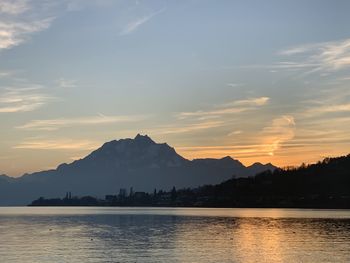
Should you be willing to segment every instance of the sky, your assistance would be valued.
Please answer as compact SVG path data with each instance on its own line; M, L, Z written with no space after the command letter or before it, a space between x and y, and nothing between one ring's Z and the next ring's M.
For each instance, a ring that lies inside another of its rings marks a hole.
M59 164L81 158L107 141L124 138L133 138L138 133L147 134L157 142L166 142L187 159L230 156L247 165L257 162L270 163L283 167L315 162L325 157L349 154L350 146L350 0L291 0L243 1L189 0L170 1L114 0L0 0L0 173L18 177L24 173L54 168Z

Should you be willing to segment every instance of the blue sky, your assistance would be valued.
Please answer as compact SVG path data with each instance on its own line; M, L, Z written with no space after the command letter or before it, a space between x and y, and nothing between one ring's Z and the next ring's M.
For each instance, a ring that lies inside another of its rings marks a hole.
M256 161L271 162L283 166L315 161L324 157L348 153L350 124L350 27L350 1L140 1L80 0L51 1L46 0L0 0L0 134L0 172L15 176L28 172L52 168L63 162L70 162L85 155L106 141L134 136L138 133L146 133L158 142L167 142L188 158L233 156L247 165Z

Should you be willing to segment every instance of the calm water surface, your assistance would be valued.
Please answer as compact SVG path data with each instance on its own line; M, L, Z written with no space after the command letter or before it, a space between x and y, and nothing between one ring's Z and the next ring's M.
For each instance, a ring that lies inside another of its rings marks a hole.
M56 208L2 207L0 211L0 262L14 262L18 263L37 262L194 262L350 262L350 211L338 210L259 209L212 209L146 208Z

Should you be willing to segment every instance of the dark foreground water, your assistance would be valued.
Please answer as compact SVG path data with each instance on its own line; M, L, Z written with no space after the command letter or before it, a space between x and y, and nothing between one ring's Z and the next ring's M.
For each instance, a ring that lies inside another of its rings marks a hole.
M0 208L0 262L26 262L172 262L316 262L350 262L350 211L328 210L266 209L204 209L150 208L44 208L11 207L13 208Z

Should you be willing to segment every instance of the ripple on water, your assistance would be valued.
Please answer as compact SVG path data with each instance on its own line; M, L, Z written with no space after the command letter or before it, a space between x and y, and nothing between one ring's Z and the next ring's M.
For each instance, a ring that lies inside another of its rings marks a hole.
M75 214L74 209L48 208L29 210L25 208L23 213L0 209L0 262L158 262L350 262L350 215L346 218L346 211L334 211L335 215L332 219L332 211L323 211L327 215L319 216L322 212L316 210L314 219L308 210L303 218L303 210L258 210L232 210L208 209L204 210L188 209L105 209L101 208L79 209Z

